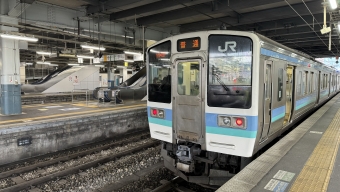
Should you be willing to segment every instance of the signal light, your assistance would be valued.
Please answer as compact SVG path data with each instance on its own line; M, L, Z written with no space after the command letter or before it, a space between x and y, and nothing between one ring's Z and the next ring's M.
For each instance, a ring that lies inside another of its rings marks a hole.
M152 112L153 115L156 116L157 116L157 109L153 109Z
M243 120L241 118L237 118L236 121L236 125L241 126L243 125Z

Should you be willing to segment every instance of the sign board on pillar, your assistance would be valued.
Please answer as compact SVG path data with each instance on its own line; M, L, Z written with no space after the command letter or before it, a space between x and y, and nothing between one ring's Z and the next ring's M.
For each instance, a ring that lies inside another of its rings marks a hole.
M83 58L78 58L78 63L83 63Z
M100 63L100 58L94 58L93 61L94 64Z

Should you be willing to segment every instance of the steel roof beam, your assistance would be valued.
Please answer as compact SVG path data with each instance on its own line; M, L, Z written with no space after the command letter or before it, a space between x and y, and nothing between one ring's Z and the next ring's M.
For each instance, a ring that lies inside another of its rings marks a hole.
M211 0L195 0L197 1L187 0L178 1L174 0L169 0L165 1L160 1L153 3L130 9L110 14L110 20L126 20L138 18L143 16L147 16L161 13L174 10L177 9L184 8L186 4L186 6L191 6L207 2L211 2Z
M137 19L137 24L140 25L150 25L164 21L169 21L179 19L181 19L185 17L191 17L199 15L201 15L201 13L213 14L217 14L226 13L231 15L235 15L235 14L234 10L238 10L245 9L251 7L263 6L268 4L272 4L280 2L282 2L282 0L258 0L254 1L244 0L231 0L227 1L221 1L218 5L218 9L212 12L212 8L211 4L202 4L192 7L192 9L188 8L184 8L173 11L163 13L144 17ZM209 19L208 16L207 19Z
M299 16L288 6L280 7L269 9L258 11L250 12L242 14L240 18L233 17L227 16L229 17L223 17L216 19L211 19L199 22L181 25L181 32L194 31L205 29L215 29L220 27L222 23L226 23L232 26L237 26L273 20L284 19ZM306 3L306 4L312 13L315 14L322 13L323 11L322 7L319 1L314 1ZM298 4L291 5L295 10L299 10L300 15L304 16L310 15L310 12L308 11L303 3ZM158 20L162 20L162 18L157 17Z
M273 30L284 29L288 29L307 26L307 24L299 17L293 17L291 18L281 19L273 21L262 22L244 25L233 27L228 28L228 30L236 30L240 28L244 30L251 30L259 32L263 32ZM315 15L314 19L311 15L302 16L305 21L311 26L319 26L319 23L322 27L323 23L323 14L321 13L319 14L315 14L314 17Z
M104 13L102 12L107 13L111 11L115 11L115 12L133 8L133 7L142 6L146 4L147 4L159 1L160 0L123 0L119 1L113 0L109 0L107 1L103 1L96 5L89 5L86 10L87 14L91 14Z

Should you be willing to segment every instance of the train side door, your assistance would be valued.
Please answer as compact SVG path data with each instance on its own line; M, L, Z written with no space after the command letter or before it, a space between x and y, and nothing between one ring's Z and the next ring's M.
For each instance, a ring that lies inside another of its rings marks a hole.
M293 94L294 76L293 77L294 71L294 66L292 66L288 65L286 69L286 104L285 115L283 125L285 125L290 122L292 115Z
M194 59L192 60L180 60L176 62L175 69L176 72L173 72L174 76L175 83L173 97L173 122L173 127L176 132L177 139L189 141L194 142L198 142L199 139L202 138L202 108L203 104L202 99L202 61L198 59Z
M274 62L266 60L268 61L265 61L264 83L264 111L263 109L264 114L263 115L264 121L262 132L261 141L265 140L268 136L268 132L270 128L271 120L271 112L272 92L272 63Z

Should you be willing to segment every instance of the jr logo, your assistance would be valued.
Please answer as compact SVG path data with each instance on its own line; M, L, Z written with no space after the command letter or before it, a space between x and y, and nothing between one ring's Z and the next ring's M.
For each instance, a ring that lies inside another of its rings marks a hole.
M225 47L223 50L221 46L218 46L218 51L221 52L226 52L228 49L228 45L230 49L234 52L236 52L235 48L237 44L236 43L235 41L227 41L229 42L225 42Z

